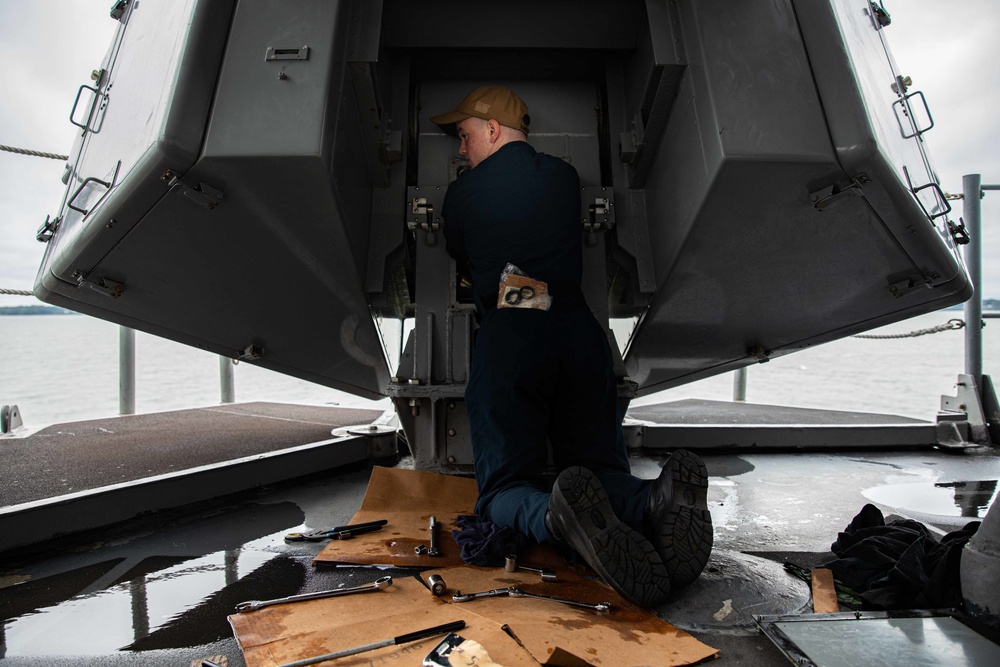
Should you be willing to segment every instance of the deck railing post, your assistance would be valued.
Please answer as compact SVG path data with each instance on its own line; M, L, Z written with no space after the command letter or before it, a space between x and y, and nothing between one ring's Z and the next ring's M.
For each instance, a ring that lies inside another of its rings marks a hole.
M227 357L219 356L220 386L220 403L225 404L235 403L234 368L233 361Z
M981 233L981 199L982 195L981 176L977 174L968 174L963 177L963 221L970 240L965 249L965 257L966 267L975 292L972 298L965 302L964 311L966 324L965 329L965 374L973 376L977 387L981 386L983 365L982 356L982 331L981 254L982 250Z
M747 367L741 367L734 372L733 395L733 402L746 402L747 391L748 369Z
M119 330L119 415L135 415L135 330L120 325Z

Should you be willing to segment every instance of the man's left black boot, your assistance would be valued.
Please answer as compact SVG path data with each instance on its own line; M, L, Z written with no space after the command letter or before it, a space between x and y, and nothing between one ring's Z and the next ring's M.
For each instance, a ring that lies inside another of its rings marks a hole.
M708 474L706 466L700 457L686 450L677 450L668 459L650 489L644 512L644 520L647 536L656 549L667 570L672 588L676 589L692 583L701 573L709 558L713 542L713 529L711 515L707 505Z

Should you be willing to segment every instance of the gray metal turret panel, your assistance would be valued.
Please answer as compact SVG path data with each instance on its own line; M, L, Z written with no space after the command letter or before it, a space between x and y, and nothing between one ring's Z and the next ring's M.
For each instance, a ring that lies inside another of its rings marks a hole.
M364 396L379 397L389 380L386 360L361 278L366 273L372 193L356 99L345 60L351 38L349 2L306 2L293 5L272 0L242 0L238 3L194 1L164 8L144 3L133 9L110 67L110 99L100 132L90 134L76 180L85 178L92 163L101 166L100 178L116 182L99 206L79 196L77 204L93 210L79 223L80 214L68 210L36 281L36 293L45 300L233 358L253 347L254 364Z
M905 164L918 187L930 179L917 139L905 139L892 110L894 76L864 0L814 3L680 3L678 15L688 66L661 148L644 190L658 286L626 351L626 369L646 394L956 303L969 297L971 289L951 237L922 210L902 171ZM815 201L840 189L849 191L818 208ZM862 16L842 30L838 20L855 14Z

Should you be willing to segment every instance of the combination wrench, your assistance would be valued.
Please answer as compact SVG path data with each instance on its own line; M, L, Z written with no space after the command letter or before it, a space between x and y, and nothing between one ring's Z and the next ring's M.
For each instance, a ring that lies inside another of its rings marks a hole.
M377 590L382 590L392 585L392 576L384 576L372 583L353 587L302 594L277 599L262 601L253 600L239 603L236 607L238 614L257 610L269 606L300 601L319 599L370 591Z
M482 598L508 596L541 599L587 609L601 613L611 611L611 603L605 602L595 604L540 594L527 592L515 587L507 587L463 595L460 591L451 597L453 602L465 602Z

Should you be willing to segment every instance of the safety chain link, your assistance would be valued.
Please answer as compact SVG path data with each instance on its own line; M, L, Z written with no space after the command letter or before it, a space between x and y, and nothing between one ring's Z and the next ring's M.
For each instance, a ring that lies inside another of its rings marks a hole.
M965 327L965 321L958 319L951 319L945 324L901 334L873 335L875 334L863 335L859 334L851 337L866 339L893 339L910 338L952 330L961 329Z
M2 288L0 288L0 295L30 296L34 296L33 292L25 290L17 290Z
M4 145L0 145L0 151L10 152L12 153L30 156L61 160L68 160L68 156L57 154L18 148Z

